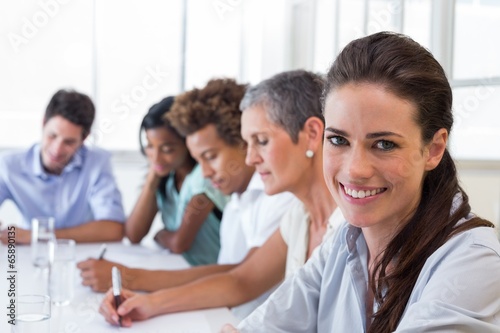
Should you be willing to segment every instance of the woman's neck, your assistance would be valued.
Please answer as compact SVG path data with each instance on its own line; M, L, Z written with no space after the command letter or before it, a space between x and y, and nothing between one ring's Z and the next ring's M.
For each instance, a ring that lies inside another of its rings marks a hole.
M372 226L364 228L362 230L365 241L367 245L368 253L368 267L374 267L382 257L388 245L394 238L410 220L416 209L410 209L407 213L397 216L391 216L391 218L386 220L380 221Z
M301 200L305 206L306 210L309 214L310 223L312 228L318 229L326 226L330 217L334 211L337 207L337 206L330 193L327 188L327 192L315 191L314 192L315 197L307 199Z
M303 177L300 185L295 188L292 192L304 205L309 214L310 222L316 227L320 227L326 225L330 216L337 207L337 205L326 185L323 175L322 166L320 169L316 168L308 173L309 177Z
M377 262L382 258L383 254L388 242L382 240L376 237L372 237L370 234L370 231L363 230L363 234L366 242L368 251L367 262L368 270L371 276L374 268Z
M337 206L330 193L320 172L321 180L316 177L308 177L308 189L302 193L298 192L296 195L303 203L309 215L308 240L307 252L306 257L309 258L312 254L315 248L321 244L328 229L328 223L330 217Z

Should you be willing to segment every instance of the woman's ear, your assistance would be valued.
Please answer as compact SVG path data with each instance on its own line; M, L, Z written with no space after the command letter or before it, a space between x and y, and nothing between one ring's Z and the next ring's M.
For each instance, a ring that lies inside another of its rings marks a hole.
M303 129L303 131L306 136L308 141L308 145L307 149L312 149L310 150L316 151L321 145L323 140L324 130L324 125L322 120L317 117L311 117L306 120Z
M444 128L442 128L435 133L433 138L426 148L428 152L427 161L426 160L425 170L428 171L432 170L437 167L441 160L443 155L446 148L448 137L448 131Z

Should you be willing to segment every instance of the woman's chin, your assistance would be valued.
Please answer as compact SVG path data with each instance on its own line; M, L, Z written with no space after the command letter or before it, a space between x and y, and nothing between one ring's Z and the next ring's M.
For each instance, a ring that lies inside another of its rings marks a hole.
M155 169L155 172L158 177L165 177L169 174L168 170L161 170Z

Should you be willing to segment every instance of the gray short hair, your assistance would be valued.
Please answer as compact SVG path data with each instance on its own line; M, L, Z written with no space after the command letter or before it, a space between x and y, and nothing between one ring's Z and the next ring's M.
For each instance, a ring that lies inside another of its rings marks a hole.
M324 85L324 77L317 74L303 70L294 70L280 73L249 88L246 92L240 104L240 109L243 111L251 107L260 106L265 109L270 121L286 130L294 143L298 143L298 134L302 130L306 120L312 117L316 117L324 121L322 113L321 98Z

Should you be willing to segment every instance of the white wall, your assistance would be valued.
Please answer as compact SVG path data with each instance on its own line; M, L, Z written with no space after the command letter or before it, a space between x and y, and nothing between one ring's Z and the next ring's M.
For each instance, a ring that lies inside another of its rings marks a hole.
M457 162L460 181L463 188L469 196L470 202L472 209L476 214L493 222L498 226L500 225L500 161L496 162Z

